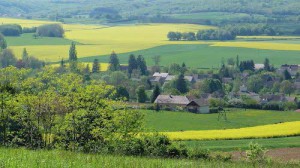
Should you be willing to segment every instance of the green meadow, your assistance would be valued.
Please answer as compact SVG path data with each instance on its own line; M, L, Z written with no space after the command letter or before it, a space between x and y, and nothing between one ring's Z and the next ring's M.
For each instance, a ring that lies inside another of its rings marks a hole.
M217 68L220 66L222 59L226 61L229 58L235 58L238 54L241 60L253 59L257 63L263 63L265 58L269 58L271 63L272 64L278 67L284 63L291 64L300 63L300 51L293 51L271 50L255 49L235 47L221 47L211 46L207 44L178 44L174 45L166 45L152 48L144 50L136 51L128 53L118 54L121 64L127 64L128 60L128 56L131 54L139 55L143 55L146 60L148 65L153 65L154 63L152 59L153 56L160 55L161 59L160 65L168 66L172 63L180 63L185 62L189 67L198 68ZM106 55L107 56L96 56L80 58L79 60L85 62L91 62L97 58L101 62L108 62L110 56Z
M222 140L202 141L183 141L182 143L186 145L190 148L199 148L199 147L213 151L229 151L246 150L248 147L249 143L254 142L252 143L257 143L268 149L277 148L285 148L300 147L300 136L295 136L297 137L288 137L278 138L258 139L253 139L233 140Z
M227 113L227 122L223 119L218 120L218 114L196 114L184 112L173 112L163 111L159 112L153 111L142 111L145 115L145 125L149 130L162 132L167 131L176 131L199 130L215 130L222 129L239 128L257 126L262 125L280 123L278 122L298 121L300 118L300 113L292 112L283 112L256 110L239 110L233 109ZM181 141L181 143L186 145L190 148L201 148L208 149L212 151L234 151L242 149L243 150L247 149L250 142L254 142L258 143L268 149L275 148L279 148L300 147L300 136L294 137L271 138L267 139L253 139L231 140L216 140L194 141Z
M5 37L5 38L7 42L8 46L22 46L39 45L70 45L72 41L64 38L46 37L37 37L35 38L33 33L27 33L22 35L18 37Z
M227 121L223 119L218 120L219 114L196 114L185 112L174 112L162 111L158 112L154 111L142 111L145 115L145 127L151 131L158 131L162 132L167 131L176 131L199 130L211 130L226 129L237 128L250 127L269 124L273 124L283 122L295 121L299 121L300 117L300 113L283 111L285 112L275 111L249 110L233 109L227 112Z

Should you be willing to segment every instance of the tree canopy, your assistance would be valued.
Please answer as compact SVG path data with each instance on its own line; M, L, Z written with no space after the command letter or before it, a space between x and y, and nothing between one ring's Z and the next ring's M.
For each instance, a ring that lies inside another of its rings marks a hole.
M64 36L65 31L64 30L62 26L63 25L57 24L45 24L47 25L42 25L37 28L37 32L36 32L38 36L47 37L56 37L63 38Z
M4 35L5 36L20 36L22 33L22 27L20 25L16 24L4 24L0 25L0 33Z

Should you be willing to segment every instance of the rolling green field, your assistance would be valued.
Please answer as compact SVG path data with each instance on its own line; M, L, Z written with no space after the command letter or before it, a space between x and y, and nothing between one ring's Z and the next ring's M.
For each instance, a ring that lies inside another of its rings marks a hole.
M256 126L269 124L273 124L281 122L296 121L300 121L300 113L292 112L267 111L259 110L245 110L231 109L231 111L227 113L228 121L222 120L218 121L218 114L196 114L184 112L170 112L164 111L160 112L150 111L144 111L146 123L146 127L153 131L153 130L161 132L172 131L202 130L216 130L221 129L240 128ZM294 137L271 138L267 139L252 139L230 140L210 140L188 141L180 141L184 144L191 148L196 148L200 147L211 150L216 151L231 151L239 149L246 149L250 142L256 142L262 145L267 148L273 148L300 147L300 136Z
M19 46L42 45L70 45L72 41L67 39L62 38L46 37L41 37L35 38L33 37L33 33L26 33L28 34L23 34L19 37L6 37L6 39L8 46Z
M241 60L253 59L257 63L263 63L265 58L269 58L272 65L279 66L285 63L289 64L300 63L300 51L269 50L257 49L234 47L225 47L211 46L207 44L178 44L174 45L165 45L144 50L137 51L123 54L118 54L121 64L127 64L129 55L134 54L138 55L140 54L144 56L149 66L154 64L152 57L156 55L161 55L161 62L160 64L165 66L174 63L180 63L185 62L188 67L201 68L219 68L222 59L235 58L238 54ZM97 58L101 62L109 62L109 56L94 56L92 57L86 57L78 59L84 62L90 62Z
M77 153L62 151L52 150L53 151L41 150L33 151L22 149L14 149L0 148L0 167L7 168L5 167L28 168L56 168L60 167L71 168L89 168L102 167L106 168L141 167L154 168L161 167L159 168L181 167L185 167L189 168L200 167L214 168L219 167L229 168L236 167L249 168L254 166L250 163L240 161L238 162L223 162L211 160L207 161L201 160L167 159L144 158L140 157L124 157L120 156L98 155L87 154ZM273 162L263 166L273 168L282 167L296 167L300 165L296 164L292 164Z
M72 40L78 42L77 49L79 59L83 62L91 62L97 57L101 63L107 63L109 54L114 50L120 57L121 64L127 64L129 54L144 55L149 66L153 65L152 56L161 55L161 65L167 66L174 62L179 63L185 62L189 67L200 68L214 68L219 67L221 60L234 57L239 54L241 60L252 59L258 63L262 63L268 57L273 65L278 66L282 64L300 64L300 41L298 36L278 36L270 38L268 36L248 38L240 37L234 41L168 41L167 34L170 31L175 31L184 32L191 31L195 32L204 29L211 29L216 27L188 24L139 24L107 26L103 25L96 25L62 24L66 31L65 38L48 38L44 37L35 39L31 34L24 34L19 37L6 37L10 48L14 51L17 56L21 55L24 47L26 48L29 54L33 55L47 62L54 62L59 61L63 58L68 59L69 46ZM19 24L25 27L31 27L43 24L54 23L52 22L4 18L0 18L0 22L5 23L14 23Z
M189 32L188 31L196 32L199 30L216 28L215 27L192 24L140 24L118 25L111 26L103 25L64 24L63 24L65 31L65 38L48 38L44 37L35 39L31 34L24 34L19 37L7 37L8 46L13 50L17 57L20 57L24 48L26 48L29 54L33 55L46 62L56 62L68 58L69 44L73 41L78 42L77 51L79 60L83 62L92 62L96 57L102 63L106 63L109 61L108 57L114 50L120 57L121 64L127 64L128 56L132 53L139 55L143 55L146 59L148 65L153 65L152 56L161 55L161 60L160 65L167 66L173 63L180 63L185 62L189 67L198 68L218 68L222 59L232 58L239 55L241 60L253 59L257 63L261 63L268 57L273 65L278 66L282 64L300 64L300 41L298 36L281 36L271 37L267 36L245 37L240 37L236 40L232 41L168 41L167 36L169 31ZM32 27L56 22L16 19L4 18L0 18L0 22L10 24L14 23L19 24L24 27Z
M176 131L199 130L213 130L224 129L237 128L250 127L269 124L273 124L281 122L296 121L300 121L300 113L292 112L287 112L255 110L232 110L227 113L227 121L222 120L218 121L218 114L196 114L184 112L171 112L163 111L159 112L153 111L142 111L145 115L145 126L151 131L158 131L162 132L171 131Z
M259 139L253 139L233 140L226 140L198 141L183 141L182 143L186 145L191 148L198 148L200 147L214 151L235 151L240 149L244 150L248 148L248 144L251 142L257 143L268 149L277 148L279 148L300 147L300 136L295 136L297 137L287 137L279 138Z

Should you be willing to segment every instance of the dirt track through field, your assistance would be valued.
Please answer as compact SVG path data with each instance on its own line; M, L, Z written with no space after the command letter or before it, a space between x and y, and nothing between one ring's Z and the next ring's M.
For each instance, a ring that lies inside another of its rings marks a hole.
M270 149L266 154L267 156L273 158L271 159L286 161L291 161L295 160L300 161L300 148L280 148L278 149ZM233 152L232 155L234 160L238 160L244 158L245 158L245 152Z

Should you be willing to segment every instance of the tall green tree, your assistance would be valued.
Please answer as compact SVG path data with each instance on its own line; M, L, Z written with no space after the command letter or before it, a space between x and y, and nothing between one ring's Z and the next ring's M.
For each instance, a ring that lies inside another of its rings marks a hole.
M285 80L289 80L292 79L291 75L288 70L284 70L283 75Z
M110 65L109 66L109 70L112 71L116 71L120 70L120 65L118 57L116 53L115 52L111 52L113 53L111 54L109 63Z
M122 86L118 86L116 89L116 94L114 96L116 97L114 98L118 100L121 99L127 101L129 100L129 96L130 96L126 88Z
M92 69L93 74L94 73L98 73L100 70L100 64L98 60L99 59L94 59Z
M69 50L69 61L77 61L77 53L76 46L75 42L72 42Z
M186 64L183 62L181 67L182 71L181 69L182 73L185 73L187 70Z
M255 65L253 60L248 60L244 61L241 61L239 65L240 71L242 72L246 70L254 71L255 69Z
M145 103L147 100L147 96L144 86L140 86L139 88L138 86L137 92L136 90L137 98L138 102L141 103Z
M138 68L137 59L136 61L135 55L131 54L129 57L128 64L128 72L130 77L133 71L134 70Z
M154 102L158 96L159 96L161 92L160 87L156 84L153 91L151 98L151 103L155 103Z
M143 56L141 55L140 54L137 58L137 64L138 68L140 71L141 75L147 75L147 67L146 62Z
M249 77L247 81L247 89L250 91L254 92L259 93L264 86L264 82L262 78L258 75L253 75Z
M224 90L221 82L219 81L221 80L215 79L208 79L204 81L202 86L201 87L201 91L205 93L223 92L224 92Z
M70 70L74 72L77 71L77 53L76 46L75 42L72 42L69 50L69 60Z
M26 48L23 49L22 57L22 61L24 64L25 68L28 68L30 66L30 62L28 53Z
M293 93L295 89L294 89L293 85L290 81L286 80L284 81L280 84L280 92L284 94L288 94L289 95Z
M22 59L23 61L28 59L28 53L26 48L24 48L22 54Z
M222 78L225 77L230 77L230 75L228 67L225 66L225 64L222 64L221 69L219 71L220 78L221 76Z
M126 86L126 82L128 81L128 76L121 71L115 71L111 73L110 74L109 78L108 83L114 86L119 86L121 85Z
M168 72L173 75L177 75L183 72L182 69L182 68L179 64L175 63L173 63L169 65Z
M188 91L188 86L187 81L186 81L183 73L181 73L178 77L176 81L176 89L182 93L187 93Z
M88 63L83 71L84 77L84 82L87 82L91 80L90 73L90 68Z
M268 58L266 58L264 62L264 70L269 71L271 70L270 62Z

